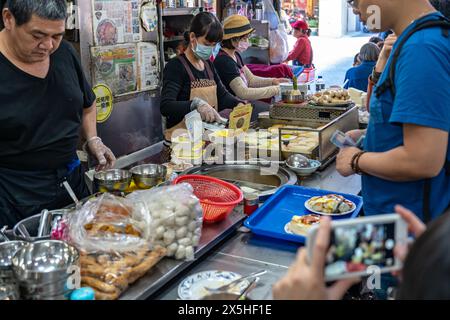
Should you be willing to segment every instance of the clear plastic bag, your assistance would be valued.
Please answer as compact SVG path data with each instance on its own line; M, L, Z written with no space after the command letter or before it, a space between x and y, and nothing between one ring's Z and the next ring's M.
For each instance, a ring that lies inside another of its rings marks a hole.
M127 197L127 199L141 201L145 203L152 218L151 229L154 234L154 243L155 247L161 247L167 250L167 256L172 257L178 260L193 260L196 246L198 246L201 235L203 216L202 208L198 199L194 196L192 186L185 183L169 186L159 188L134 192Z
M147 212L145 204L141 202L132 202L124 198L105 193L99 197L89 201L84 204L81 209L66 217L67 231L68 241L78 248L86 252L91 253L107 251L122 252L134 251L136 248L145 247L150 248L152 243L151 222L151 217Z
M289 52L288 41L286 32L284 31L284 27L279 23L279 28L275 30L270 30L269 34L270 46L270 62L273 64L279 64L283 62L287 59Z
M95 290L96 300L116 300L127 287L141 277L161 259L165 256L166 250L162 248L153 248L153 234L151 230L151 218L144 203L137 201L133 201L106 193L99 197L86 202L81 209L65 216L59 225L65 227L63 232L64 238L78 248L80 252L81 276L81 285L90 286Z

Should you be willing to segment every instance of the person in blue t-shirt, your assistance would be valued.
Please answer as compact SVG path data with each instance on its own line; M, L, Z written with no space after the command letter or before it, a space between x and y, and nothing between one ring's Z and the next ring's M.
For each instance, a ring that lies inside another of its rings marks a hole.
M380 50L376 44L370 42L363 45L361 49L359 54L359 58L361 62L358 66L353 67L346 72L345 79L345 89L354 88L366 92L368 87L368 79L372 72L375 66L379 56Z
M442 26L423 29L412 34L403 45L395 65L393 78L389 76L389 70L396 51L404 38L417 26L427 22L445 20L444 16L433 8L428 0L399 0L386 2L382 0L358 0L349 2L363 21L368 22L373 31L382 31L392 29L398 37L390 55L383 73L379 77L370 104L370 119L364 144L364 151L351 147L342 149L337 158L337 169L342 175L347 176L356 173L362 174L362 193L364 200L364 213L368 215L393 212L395 204L400 204L415 212L426 222L442 214L450 204L450 155L448 146L450 126L450 38L448 28ZM380 7L381 19L373 19L368 8L371 4ZM359 130L347 133L355 140L365 133ZM392 78L393 87L385 89L386 80ZM370 21L379 21L380 25L376 28Z

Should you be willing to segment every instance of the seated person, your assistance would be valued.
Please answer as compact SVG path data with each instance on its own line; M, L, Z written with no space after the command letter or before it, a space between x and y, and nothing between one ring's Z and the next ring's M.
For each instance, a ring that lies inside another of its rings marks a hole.
M359 66L361 63L361 62L360 58L359 53L357 53L354 58L353 67Z
M313 56L313 51L311 43L309 39L310 30L307 23L301 20L298 20L291 25L294 31L293 35L297 40L292 51L289 54L285 62L293 61L293 66L301 66L304 68L309 68L312 66Z
M255 76L244 63L240 53L244 52L250 45L248 39L249 35L255 30L251 26L249 21L246 17L239 15L233 15L226 18L224 22L224 36L221 45L221 49L216 57L214 61L214 65L223 83L229 92L241 99L248 100L258 100L270 98L280 94L279 84L283 82L288 82L288 79L274 78L264 78Z
M366 92L368 85L368 79L372 72L377 62L380 51L379 47L375 44L371 42L364 44L360 51L359 57L360 57L361 64L348 70L345 76L346 85L344 89L353 88Z
M219 120L219 111L235 107L243 101L230 94L222 83L213 65L209 60L217 43L222 40L223 32L221 23L212 13L202 12L195 16L191 23L189 32L184 35L187 47L184 53L168 62L164 70L160 109L161 113L165 118L168 130L164 133L166 140L170 141L172 132L179 128L185 128L184 117L193 110L197 110L205 122L214 122Z

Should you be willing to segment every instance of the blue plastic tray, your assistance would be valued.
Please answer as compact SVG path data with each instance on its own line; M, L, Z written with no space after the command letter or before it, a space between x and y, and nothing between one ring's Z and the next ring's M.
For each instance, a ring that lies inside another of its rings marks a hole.
M294 215L300 216L312 213L305 208L304 203L310 198L314 196L320 196L330 194L338 194L355 203L356 209L351 214L340 216L333 216L333 219L345 219L357 217L362 207L363 203L362 198L358 196L323 190L290 185L281 188L244 222L245 226L250 229L256 234L274 238L296 242L300 243L304 243L306 239L304 236L290 234L286 233L284 229L286 224L291 221Z

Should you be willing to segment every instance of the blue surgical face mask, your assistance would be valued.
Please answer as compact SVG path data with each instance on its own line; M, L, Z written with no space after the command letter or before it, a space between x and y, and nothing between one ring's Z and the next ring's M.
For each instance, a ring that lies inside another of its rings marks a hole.
M214 47L204 45L200 44L196 39L196 45L195 50L193 47L193 51L194 53L197 57L198 58L202 60L208 60L211 56L213 52L214 48Z
M215 59L218 54L221 48L221 44L219 43L217 43L213 50L213 53L212 54Z

